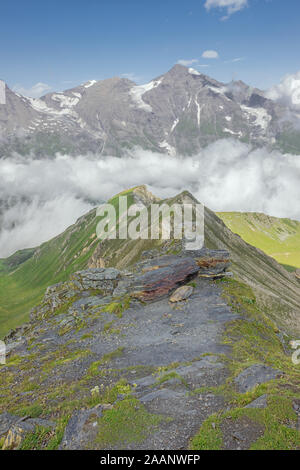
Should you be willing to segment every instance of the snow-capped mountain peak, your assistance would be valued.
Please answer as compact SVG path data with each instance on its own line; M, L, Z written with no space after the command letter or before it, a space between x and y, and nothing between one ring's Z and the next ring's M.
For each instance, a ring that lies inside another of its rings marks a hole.
M234 81L228 84L222 83L193 69L177 64L166 73L141 86L125 78L113 78L100 81L91 80L74 88L61 92L49 93L39 99L26 98L11 91L4 83L0 81L0 132L1 137L0 157L20 147L20 139L26 139L26 149L39 154L50 155L56 152L82 153L90 151L102 154L122 155L124 148L130 148L137 145L154 151L174 154L195 154L199 149L220 138L235 138L257 145L267 145L276 146L292 152L300 148L299 125L295 126L290 114L284 107L265 97L262 91L251 87L241 81Z

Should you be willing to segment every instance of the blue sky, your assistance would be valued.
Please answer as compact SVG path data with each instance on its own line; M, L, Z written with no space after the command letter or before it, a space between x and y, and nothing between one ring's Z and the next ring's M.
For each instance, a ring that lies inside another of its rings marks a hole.
M277 83L286 74L297 72L300 68L300 30L299 26L300 4L298 0L105 0L50 0L42 2L38 0L1 0L0 53L0 77L12 87L26 91L39 82L53 90L70 88L90 79L102 79L114 76L128 75L141 84L167 71L179 60L194 60L193 67L219 80L227 82L233 79L241 79L254 86L265 88ZM207 50L218 52L218 58L206 58L201 55ZM222 3L229 6L221 8Z

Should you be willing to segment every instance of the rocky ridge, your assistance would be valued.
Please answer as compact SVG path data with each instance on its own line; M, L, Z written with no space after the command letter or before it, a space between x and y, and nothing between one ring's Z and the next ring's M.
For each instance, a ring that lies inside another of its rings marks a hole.
M0 401L0 441L4 448L85 449L203 449L225 448L236 449L261 448L299 448L299 401L296 383L299 377L286 351L287 346L274 323L259 309L254 295L249 287L232 279L227 271L229 264L229 252L205 249L199 251L171 254L144 252L142 258L128 269L95 268L73 273L68 281L49 287L41 304L33 309L30 322L7 336L7 364L0 369L1 396Z
M109 267L124 270L143 260L143 252L147 252L147 257L152 258L160 254L171 254L178 255L182 249L181 240L142 240L111 240L99 241L96 234L96 227L99 220L94 209L80 218L62 234L35 249L18 252L0 264L0 295L2 299L0 322L0 335L4 336L12 328L19 325L29 317L29 310L40 301L46 289L50 285L67 280L74 272L91 268ZM250 245L224 225L221 219L205 206L204 213L204 225L205 245L212 250L229 250L234 275L254 289L257 300L279 326L297 339L300 332L299 318L300 312L299 302L300 286L296 277L260 250ZM148 207L153 202L164 204L194 204L198 203L191 193L185 191L171 198L160 200L150 193L145 186L138 186L113 197L108 201L118 208L119 195L128 195L128 207L141 202Z

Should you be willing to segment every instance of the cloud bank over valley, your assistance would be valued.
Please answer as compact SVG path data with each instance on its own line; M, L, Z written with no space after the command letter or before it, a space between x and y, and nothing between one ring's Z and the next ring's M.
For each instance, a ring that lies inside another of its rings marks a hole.
M200 201L215 211L259 211L273 216L294 218L300 220L300 156L284 155L275 151L271 152L265 148L255 149L248 145L232 139L225 139L213 143L192 157L162 155L137 148L120 158L94 155L88 155L75 157L58 155L52 159L36 159L29 157L16 156L0 160L0 257L5 257L20 249L36 246L60 233L84 213L122 190L136 185L147 184L150 190L161 197L169 197L187 189L193 193Z

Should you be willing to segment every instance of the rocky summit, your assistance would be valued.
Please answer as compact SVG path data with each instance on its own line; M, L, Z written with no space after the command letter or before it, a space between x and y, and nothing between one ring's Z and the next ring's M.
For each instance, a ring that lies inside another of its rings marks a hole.
M283 342L274 324L261 313L251 290L228 276L229 253L205 249L198 252L184 253L147 258L125 271L109 268L96 268L74 273L69 281L48 288L43 300L32 312L30 322L6 337L8 358L7 365L0 368L1 392L0 437L4 449L44 448L49 449L195 449L229 448L233 449L266 448L278 440L278 447L299 448L299 403L292 366L285 356Z
M26 322L6 333L6 363L0 367L0 446L4 449L189 449L300 449L300 421L299 366L292 361L292 345L299 325L299 284L294 275L286 271L261 251L252 247L230 231L212 212L206 209L205 226L207 247L193 251L185 250L179 241L106 240L101 242L93 236L97 219L95 212L90 212L59 237L30 252L20 252L6 261L6 291L12 279L15 283L24 269L33 276L28 284L40 282L46 274L58 282L42 286L43 294L35 304ZM129 191L133 203L142 198L145 203L153 201L153 196L142 186ZM164 203L195 201L191 194L184 192ZM14 296L24 300L23 289ZM27 294L34 298L35 292L29 289ZM110 202L116 205L119 195Z

